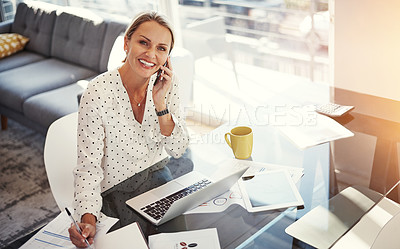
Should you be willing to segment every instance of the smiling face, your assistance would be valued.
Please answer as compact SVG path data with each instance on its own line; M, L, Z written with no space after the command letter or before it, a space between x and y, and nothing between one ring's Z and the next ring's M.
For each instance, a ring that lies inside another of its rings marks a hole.
M125 35L124 49L127 50L127 55L126 62L134 73L139 77L148 78L153 74L164 64L167 59L171 46L172 37L170 31L165 27L154 21L148 21L143 23L137 28L129 39Z

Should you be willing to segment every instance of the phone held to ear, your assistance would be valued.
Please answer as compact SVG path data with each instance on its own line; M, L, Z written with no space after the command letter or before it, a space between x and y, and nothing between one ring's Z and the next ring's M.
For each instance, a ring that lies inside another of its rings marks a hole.
M158 81L163 80L163 77L160 75L164 72L163 71L162 69L159 69L157 75L157 77L154 83L155 86L158 82ZM163 67L167 66L167 61L166 61L163 66L165 66Z

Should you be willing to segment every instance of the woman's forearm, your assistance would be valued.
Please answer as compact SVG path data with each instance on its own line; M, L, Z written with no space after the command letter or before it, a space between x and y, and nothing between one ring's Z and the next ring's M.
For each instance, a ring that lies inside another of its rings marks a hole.
M165 136L169 136L171 135L173 130L175 126L175 124L170 113L166 114L162 116L159 116L158 118L160 126L161 134Z

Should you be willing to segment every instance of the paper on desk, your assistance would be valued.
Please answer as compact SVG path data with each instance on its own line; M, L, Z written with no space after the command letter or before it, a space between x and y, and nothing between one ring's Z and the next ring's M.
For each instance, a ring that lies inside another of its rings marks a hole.
M216 228L210 228L208 229L197 230L172 233L164 233L152 235L149 236L149 245L150 249L181 249L185 248L208 249L220 249L220 247L217 230Z
M294 182L295 183L296 183L300 180L304 173L304 169L303 168L288 166L275 164L265 163L250 161L242 161L239 163L249 166L249 168L244 174L244 176L246 176L266 171L280 170L284 169L288 171Z
M246 209L239 187L237 183L235 183L230 190L215 198L209 201L202 204L195 208L185 212L185 214L206 213L211 213L222 212L227 209L231 204L236 204L241 206ZM289 173L296 184L300 180L304 173L303 169L301 168L279 165L273 164L263 163L251 161L242 161L241 159L240 163L249 166L249 169L243 175L250 175L255 174L260 172L276 170L282 169L286 169Z
M37 249L64 248L77 249L72 243L69 238L68 228L70 227L71 221L69 217L66 212L61 212L57 217L50 222L32 237L20 248L25 249ZM100 237L106 236L107 231L119 220L117 218L106 217L100 221L102 222L97 223L96 228L95 246L92 246L92 248L100 249L105 247L96 245L96 240Z
M304 119L303 122L292 122L286 121L285 125L279 126L279 130L291 140L298 148L303 149L327 142L343 138L354 136L354 134L343 126L331 118L314 112L312 116L308 115L309 119Z
M66 212L61 212L58 216L44 227L25 243L20 249L36 249L55 248L59 247L75 249L76 248L71 242L69 238L68 229L70 227L71 221Z
M95 238L95 249L108 249L112 248L125 249L129 249L133 248L138 249L148 249L148 247L143 234L137 222L132 223L132 224L125 226L107 234Z

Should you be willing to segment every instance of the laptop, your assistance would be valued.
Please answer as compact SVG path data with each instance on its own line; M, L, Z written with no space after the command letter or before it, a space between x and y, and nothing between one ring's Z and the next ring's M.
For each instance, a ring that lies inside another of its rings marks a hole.
M224 193L230 189L244 173L249 167L241 164L237 161L228 168L229 172L225 173L224 176L214 177L208 177L197 171L192 171L182 176L126 201L126 204L151 222L156 225L160 225L209 200Z

